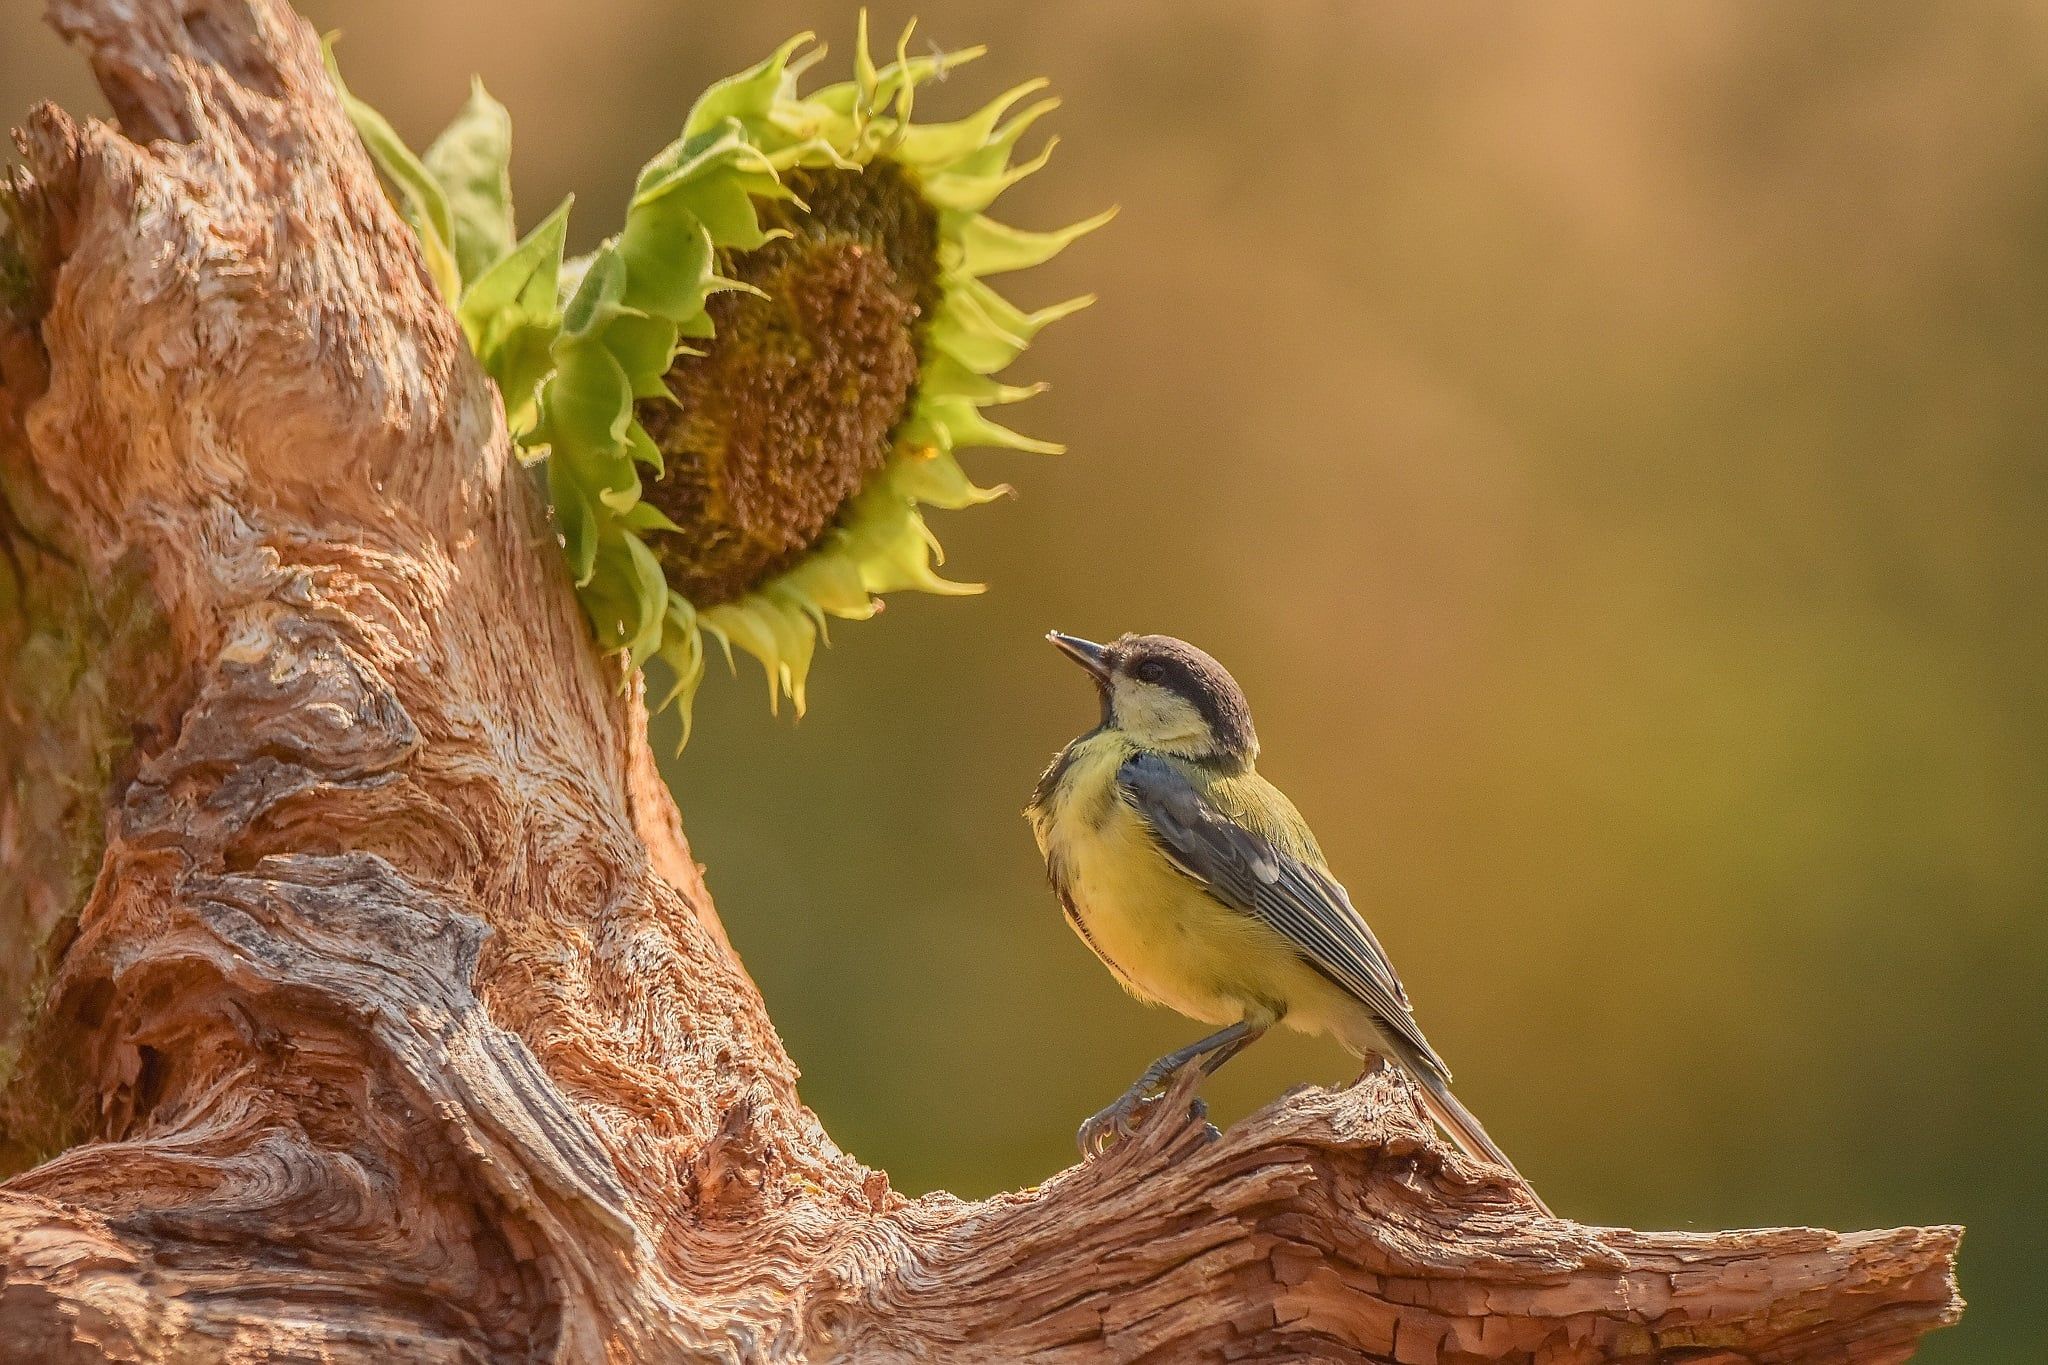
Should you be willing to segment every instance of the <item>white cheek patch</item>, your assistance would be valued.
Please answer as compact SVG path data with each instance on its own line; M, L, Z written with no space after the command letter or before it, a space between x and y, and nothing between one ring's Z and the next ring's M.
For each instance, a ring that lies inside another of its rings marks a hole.
M1184 698L1165 688L1120 677L1115 684L1113 703L1118 725L1135 740L1149 747L1170 750L1179 747L1206 748L1212 740L1208 728L1199 710Z

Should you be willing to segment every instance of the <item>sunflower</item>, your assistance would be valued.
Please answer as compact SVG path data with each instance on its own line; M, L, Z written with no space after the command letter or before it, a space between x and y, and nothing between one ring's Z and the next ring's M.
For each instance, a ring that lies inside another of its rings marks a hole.
M969 444L1055 452L986 418L981 409L1035 393L993 380L1044 325L1090 302L1082 297L1029 314L1007 303L985 281L989 276L1043 262L1108 214L1047 234L1008 229L982 213L1004 189L1043 165L1047 152L1013 165L1018 140L1056 101L1019 104L1044 84L1030 81L959 122L921 126L911 120L916 89L980 52L907 56L908 31L892 65L875 68L862 21L853 80L799 95L798 77L823 54L805 34L698 100L677 140L642 171L623 231L590 259L568 304L531 443L547 448L548 486L567 553L600 642L640 663L657 654L668 665L685 722L705 664L704 637L755 656L766 672L772 708L787 694L801 714L811 660L829 618L866 619L889 591L979 592L937 574L941 551L919 508L965 508L1008 492L971 483L952 453Z
M1092 302L1085 296L1028 313L1003 300L986 279L1044 262L1111 212L1047 233L1002 226L983 213L1004 190L1044 165L1053 143L1022 162L1013 159L1024 132L1057 104L1027 81L957 123L914 123L915 92L982 50L909 57L907 29L889 66L875 67L861 16L852 79L800 95L798 78L825 53L806 33L698 99L679 137L640 171L622 230L583 260L562 261L568 203L515 245L508 178L510 119L481 88L422 158L414 157L382 117L341 88L346 106L485 368L499 384L515 439L542 468L559 539L600 645L639 666L658 656L669 667L686 734L710 636L731 662L735 645L764 666L772 709L787 694L801 714L811 660L830 618L867 619L887 592L978 593L937 573L943 554L920 508L967 508L1009 492L972 483L953 454L972 445L1056 452L989 419L982 410L1037 393L993 379L1047 324Z

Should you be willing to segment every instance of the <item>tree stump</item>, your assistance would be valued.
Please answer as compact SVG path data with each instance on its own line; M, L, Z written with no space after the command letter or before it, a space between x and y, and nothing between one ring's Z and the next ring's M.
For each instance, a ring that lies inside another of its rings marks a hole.
M640 696L593 647L534 491L512 458L501 411L335 100L312 32L278 0L53 0L53 22L84 49L119 117L118 128L40 108L27 119L0 341L0 764L0 983L8 1170L0 1195L0 1358L8 1361L1343 1360L1417 1362L1893 1362L1957 1314L1953 1228L1654 1235L1539 1217L1514 1189L1442 1147L1395 1076L1291 1094L1214 1142L1170 1124L1039 1187L972 1205L942 1194L911 1201L836 1148L798 1097L794 1070L713 912L647 748Z

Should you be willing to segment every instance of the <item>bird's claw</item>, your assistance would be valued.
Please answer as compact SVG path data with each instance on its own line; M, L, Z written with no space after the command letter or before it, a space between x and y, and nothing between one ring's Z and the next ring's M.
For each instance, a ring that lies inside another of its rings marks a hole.
M1085 1121L1077 1132L1077 1144L1084 1159L1097 1157L1105 1153L1118 1142L1135 1135L1159 1100L1158 1096L1145 1089L1133 1089Z
M1077 1144L1084 1160L1102 1156L1118 1143L1131 1138L1148 1122L1165 1097L1164 1091L1150 1086L1139 1086L1132 1088L1110 1105L1084 1121L1077 1133ZM1190 1104L1187 1116L1189 1121L1202 1124L1206 1141L1220 1139L1220 1131L1206 1121L1207 1105L1197 1097Z

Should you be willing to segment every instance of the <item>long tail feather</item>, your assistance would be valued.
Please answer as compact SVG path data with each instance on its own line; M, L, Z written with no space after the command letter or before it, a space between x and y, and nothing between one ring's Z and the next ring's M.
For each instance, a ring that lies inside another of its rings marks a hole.
M1545 1216L1553 1216L1548 1206L1500 1148L1490 1137L1476 1118L1454 1095L1446 1082L1425 1068L1413 1067L1408 1071L1421 1082L1420 1094L1424 1107L1431 1117L1467 1156L1494 1164L1507 1170L1523 1187Z

